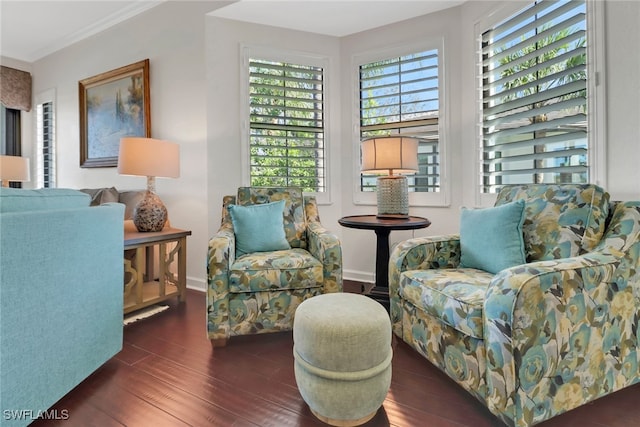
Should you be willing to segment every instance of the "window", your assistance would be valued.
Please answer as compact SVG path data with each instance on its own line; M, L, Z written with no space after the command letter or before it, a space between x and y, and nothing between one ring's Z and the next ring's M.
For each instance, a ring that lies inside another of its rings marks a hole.
M21 135L21 111L13 108L6 108L4 105L0 104L0 128L1 130L0 155L21 156L22 152ZM9 182L9 186L15 188L22 188L22 182Z
M536 183L584 183L590 181L589 171L587 97L587 25L585 1L553 1L543 0L535 2L514 16L500 23L482 34L482 100L481 187L483 193L496 193L502 185Z
M324 92L324 70L321 66L250 57L249 63L249 178L251 186L265 187L272 186L293 186L302 188L306 192L321 193L326 191Z
M5 155L10 155L21 156L21 117L20 110L5 107L4 105L0 104L0 130L2 128L0 148L1 146L0 154Z
M55 161L55 123L54 104L52 100L46 101L37 103L36 107L37 135L37 150L36 154L37 162L37 188L56 188Z
M413 136L419 139L418 157L419 163L419 170L417 174L408 176L410 192L440 192L440 118L439 62L438 49L432 49L359 65L360 121L360 140L376 136L389 135ZM361 174L360 191L374 191L376 186L376 176Z

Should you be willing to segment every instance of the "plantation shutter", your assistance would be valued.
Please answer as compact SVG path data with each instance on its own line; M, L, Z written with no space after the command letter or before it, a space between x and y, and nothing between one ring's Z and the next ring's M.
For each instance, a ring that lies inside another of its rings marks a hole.
M501 185L536 183L582 183L588 181L587 132L587 88L586 11L585 1L554 1L542 0L534 3L528 8L482 35L483 99L482 113L483 123L483 192L496 192Z
M37 183L38 187L47 188L53 188L56 186L55 179L55 149L54 145L55 127L53 106L53 102L47 102L37 105L37 139L38 155L39 159L37 169Z
M422 52L367 64L360 66L360 137L364 139L376 136L393 135L411 136L419 139L418 157L419 163L419 170L417 174L408 176L409 191L428 192L440 192L439 143L439 110L438 49ZM361 191L374 191L376 184L376 179L374 175L361 174Z
M249 86L250 108L250 181L252 186L292 186L299 187L308 192L325 192L323 85L323 69L318 67L254 59L250 59L250 82Z

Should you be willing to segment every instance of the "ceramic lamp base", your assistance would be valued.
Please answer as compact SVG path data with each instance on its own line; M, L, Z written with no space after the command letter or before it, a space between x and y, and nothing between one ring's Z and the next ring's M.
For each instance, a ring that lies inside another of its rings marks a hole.
M133 221L139 232L154 232L161 231L166 223L168 214L166 208L159 197L154 193L147 190L143 198L135 207L133 213Z
M378 211L377 218L401 219L405 219L409 217L409 209L408 182L406 176L386 176L378 177L377 182L377 203Z

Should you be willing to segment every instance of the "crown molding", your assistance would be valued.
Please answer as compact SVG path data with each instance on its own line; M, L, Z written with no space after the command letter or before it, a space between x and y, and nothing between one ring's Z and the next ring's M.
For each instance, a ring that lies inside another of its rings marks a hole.
M25 60L29 62L33 62L80 41L105 30L161 4L167 0L155 0L153 1L135 1L115 12L85 27L80 30L70 34L40 49L33 51Z

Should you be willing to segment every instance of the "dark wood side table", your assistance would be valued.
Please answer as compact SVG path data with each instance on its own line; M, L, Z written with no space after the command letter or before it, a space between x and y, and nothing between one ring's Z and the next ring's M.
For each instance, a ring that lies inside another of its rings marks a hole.
M375 284L369 295L371 297L382 304L389 310L388 270L389 256L389 235L392 230L414 230L428 227L431 223L427 218L411 216L406 219L389 219L377 218L376 215L358 215L354 216L347 216L338 220L339 224L345 227L359 229L374 230L377 237Z

